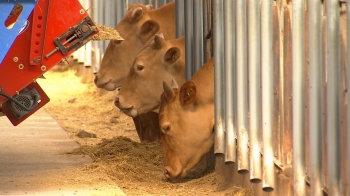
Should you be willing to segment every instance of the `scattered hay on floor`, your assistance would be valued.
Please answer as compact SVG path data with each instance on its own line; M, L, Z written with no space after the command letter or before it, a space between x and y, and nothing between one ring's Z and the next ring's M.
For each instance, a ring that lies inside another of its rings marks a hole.
M104 169L109 176L114 179L132 181L150 181L156 178L162 178L162 154L159 142L145 143L141 143L135 142L126 137L121 136L110 139L103 139L99 144L92 146L83 145L69 154L87 154L96 162L101 162L105 165Z

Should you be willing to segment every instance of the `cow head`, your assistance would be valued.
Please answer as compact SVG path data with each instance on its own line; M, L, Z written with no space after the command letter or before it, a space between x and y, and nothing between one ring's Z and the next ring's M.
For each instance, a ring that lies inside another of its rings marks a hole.
M197 92L197 86L194 81L190 80L183 84L179 91L175 81L170 87L165 81L163 84L164 93L162 95L159 117L160 128L162 132L161 136L162 148L164 156L164 174L167 178L172 179L185 177L188 171L198 164L203 156L209 151L213 144L214 109L212 104L204 104L200 99L199 92Z
M95 83L97 87L112 91L121 86L122 83L125 78L134 59L149 39L156 34L160 28L159 23L150 17L151 5L134 4L130 6L121 22L117 25L116 29L124 40L111 40L106 50L100 66L100 68L95 77Z
M166 41L162 34L156 34L145 46L135 60L133 65L130 69L128 74L115 100L115 105L126 114L132 117L134 117L140 114L152 111L158 112L158 110L160 103L160 96L163 92L162 83L164 81L171 82L172 78L174 78L182 84L185 82L185 68L184 37L177 39Z

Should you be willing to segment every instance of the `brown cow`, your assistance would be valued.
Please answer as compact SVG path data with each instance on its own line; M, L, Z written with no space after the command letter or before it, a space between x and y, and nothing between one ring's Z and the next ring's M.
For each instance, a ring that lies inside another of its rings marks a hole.
M95 83L97 87L112 91L121 86L135 58L150 38L152 38L155 34L159 32L163 33L166 39L176 39L175 22L175 13L174 2L172 2L152 11L150 5L135 4L130 6L121 22L116 27L116 29L124 40L114 40L110 42L106 50L100 66L100 68L95 77Z
M198 164L201 159L211 148L214 142L214 134L213 130L214 126L214 60L212 57L199 71L195 73L191 79L182 85L180 90L175 81L171 87L165 81L163 84L164 94L163 92L159 114L159 121L162 134L161 133L162 148L164 156L164 175L168 178L172 179L180 177L185 177L188 171Z
M95 84L97 87L112 91L121 86L131 66L133 61L141 50L146 42L158 32L162 32L166 38L173 39L176 37L175 24L175 11L174 2L172 2L152 11L150 5L135 4L130 6L121 22L117 25L116 29L124 40L122 41L110 41L101 63L100 68L95 77ZM158 122L158 113L149 112L138 116L133 119L135 126L141 142L149 142L157 140L160 138L160 132Z
M163 81L170 82L174 78L179 84L183 84L186 80L185 75L185 41L184 36L180 38L166 41L162 34L158 34L151 40L147 43L145 47L136 58L133 65L130 70L115 100L115 105L126 114L132 117L135 117L143 113L153 111L158 112L160 103L160 97L163 92L162 83Z

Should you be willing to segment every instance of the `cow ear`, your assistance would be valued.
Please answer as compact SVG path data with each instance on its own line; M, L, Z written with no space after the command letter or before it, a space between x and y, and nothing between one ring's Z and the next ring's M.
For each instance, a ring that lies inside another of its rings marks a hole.
M116 46L120 44L123 40L111 40L111 43Z
M180 101L182 105L186 106L191 104L195 101L196 95L196 86L194 82L195 81L190 80L183 84L180 90Z
M164 57L164 61L169 64L174 64L179 58L181 54L181 52L179 48L177 47L173 47L169 49L168 50L165 54Z
M152 20L149 20L145 22L142 26L139 33L142 39L144 40L148 40L158 32L159 28L160 28L158 23L157 22Z
M146 7L148 11L151 10L152 10L153 6L152 4L148 4L144 6Z
M163 82L163 88L165 97L167 100L171 100L175 98L175 92L173 88L167 83L164 81Z
M140 20L141 19L143 15L143 11L142 7L139 7L135 8L132 12L131 17L131 21L135 22Z
M163 46L164 38L163 34L157 34L156 36L155 34L154 41L154 49L158 50L162 48Z

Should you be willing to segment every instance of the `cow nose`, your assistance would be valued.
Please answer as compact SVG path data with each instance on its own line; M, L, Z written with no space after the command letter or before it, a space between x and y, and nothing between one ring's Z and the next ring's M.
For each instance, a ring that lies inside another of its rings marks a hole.
M167 169L164 169L164 174L167 179L170 179L171 178L170 173Z
M97 84L98 78L96 74L94 80L95 86Z
M114 103L115 106L118 106L119 104L119 97L116 97Z

